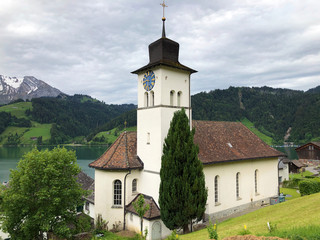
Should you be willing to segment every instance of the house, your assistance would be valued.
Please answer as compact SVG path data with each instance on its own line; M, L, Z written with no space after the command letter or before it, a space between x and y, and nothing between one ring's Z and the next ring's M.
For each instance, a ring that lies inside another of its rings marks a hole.
M286 180L289 180L289 164L290 160L287 158L281 158L280 157L278 166L279 176L279 183L281 183Z
M302 171L302 169L305 165L303 163L298 160L293 160L288 162L289 169L289 173L298 173Z
M304 161L306 164L308 161L309 165L311 163L318 165L320 164L320 142L310 142L308 143L303 145L295 149L297 153L299 160Z
M89 191L89 195L84 197L83 196L84 204L83 208L79 209L79 211L83 212L88 215L92 218L94 219L95 218L94 207L94 179L92 179L92 178L82 171L77 175L77 181L81 186L83 190Z
M143 194L145 200L151 207L144 217L144 227L148 228L148 239L162 239L170 234L170 230L166 228L160 217L161 210L158 205L162 149L174 112L184 108L192 126L195 128L194 142L199 145L199 159L203 163L206 185L208 189L208 195L205 218L226 216L256 204L260 205L278 194L278 160L285 155L266 144L241 123L235 122L192 121L191 98L190 94L191 84L191 74L196 73L193 69L181 64L178 60L179 56L179 44L167 38L165 32L165 18L163 18L162 37L149 45L149 63L131 73L138 74L137 84L138 90L137 132L123 132L117 139L98 159L88 165L95 169L95 215L99 214L111 224L115 223L120 224L125 229L140 231L140 223L131 203L136 200L139 194Z

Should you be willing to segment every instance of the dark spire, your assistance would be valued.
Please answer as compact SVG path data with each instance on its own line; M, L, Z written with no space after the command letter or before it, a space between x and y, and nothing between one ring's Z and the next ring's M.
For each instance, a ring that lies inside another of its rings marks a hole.
M165 22L166 18L163 17L162 19L163 23L162 36L162 38L166 38L165 29Z

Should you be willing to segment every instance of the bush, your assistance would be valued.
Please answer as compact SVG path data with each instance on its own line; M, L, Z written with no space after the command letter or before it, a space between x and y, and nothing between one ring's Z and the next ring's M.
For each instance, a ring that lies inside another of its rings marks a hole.
M209 235L209 239L211 239L218 240L217 225L215 224L213 225L210 219L209 221L209 225L207 226L207 230Z
M308 195L315 193L320 192L320 182L316 180L304 180L299 183L299 189L301 196Z

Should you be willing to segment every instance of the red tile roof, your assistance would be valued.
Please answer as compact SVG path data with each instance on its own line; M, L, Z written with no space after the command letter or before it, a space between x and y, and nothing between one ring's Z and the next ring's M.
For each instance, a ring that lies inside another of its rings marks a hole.
M285 156L285 154L269 146L265 143L240 122L227 122L205 121L193 121L193 126L195 130L194 142L199 146L199 158L203 164L210 164L222 162L255 159L281 157ZM89 166L97 169L114 170L141 169L143 168L143 163L136 154L137 150L137 137L136 132L128 132L126 133L122 133L106 152L98 159L90 164Z
M104 154L97 159L93 162L89 164L89 167L96 168L96 169L115 170L141 169L143 168L143 164L141 160L137 156L137 136L136 132L123 132Z
M265 143L240 122L227 122L205 121L193 121L193 126L195 130L194 142L199 145L199 159L205 164L209 164L221 162L251 159L267 158L285 156L282 152L276 150L269 146Z
M149 204L149 210L144 214L143 218L150 220L160 218L160 209L152 197L148 196L143 194L145 202L145 204ZM126 207L127 211L135 214L138 215L134 208L133 203L133 202L137 201L138 197L142 194L138 194Z

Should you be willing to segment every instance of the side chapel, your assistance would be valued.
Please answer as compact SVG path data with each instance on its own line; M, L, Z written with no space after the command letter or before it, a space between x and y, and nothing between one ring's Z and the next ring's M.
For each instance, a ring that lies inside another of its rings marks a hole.
M144 216L144 229L148 228L148 239L161 239L169 235L171 231L161 221L158 201L159 193L161 160L163 144L169 128L174 112L184 108L192 126L195 130L194 142L199 146L199 159L203 164L208 196L205 214L204 218L212 217L216 218L226 216L249 207L255 204L262 204L278 194L278 158L285 155L266 144L241 123L237 122L192 121L192 115L190 89L191 74L196 73L193 69L181 64L179 60L179 44L167 38L165 31L165 18L163 17L162 37L149 45L149 63L142 67L132 72L138 76L137 83L138 91L137 132L124 132L118 138L102 156L88 165L95 169L94 208L95 215L101 214L103 218L109 222L109 229L115 223L119 225L124 229L140 232L140 220L132 205L139 195L143 195L150 208Z

